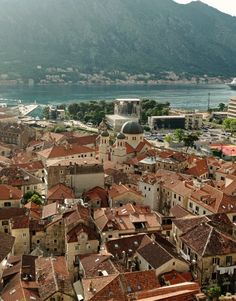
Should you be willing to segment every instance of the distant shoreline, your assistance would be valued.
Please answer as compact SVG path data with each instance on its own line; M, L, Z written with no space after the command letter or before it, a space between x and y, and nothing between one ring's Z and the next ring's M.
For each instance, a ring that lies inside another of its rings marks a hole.
M161 81L149 83L139 82L128 82L130 81L115 83L117 82L106 83L108 82L96 83L83 82L75 83L37 83L33 85L29 85L25 83L13 83L15 84L7 83L1 83L1 80L0 82L0 87L24 87L45 86L86 86L90 87L109 86L153 86L178 85L190 85L194 86L215 85L226 85L226 81L218 81L202 82L196 83L198 82L186 81Z

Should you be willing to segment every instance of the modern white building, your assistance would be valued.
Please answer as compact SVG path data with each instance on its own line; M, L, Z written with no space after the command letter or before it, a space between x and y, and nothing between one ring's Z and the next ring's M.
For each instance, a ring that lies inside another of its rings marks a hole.
M236 118L236 96L232 97L231 97L229 101L228 108L228 118Z

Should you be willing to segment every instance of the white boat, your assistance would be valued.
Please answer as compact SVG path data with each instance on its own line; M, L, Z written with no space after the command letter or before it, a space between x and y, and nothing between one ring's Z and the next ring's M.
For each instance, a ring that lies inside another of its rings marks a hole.
M235 78L231 81L233 82L227 83L226 83L231 89L236 90L236 78Z

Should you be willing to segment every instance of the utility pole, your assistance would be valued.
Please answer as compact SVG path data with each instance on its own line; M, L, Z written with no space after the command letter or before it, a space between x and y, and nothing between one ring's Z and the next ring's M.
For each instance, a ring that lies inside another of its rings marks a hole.
M208 108L207 109L209 113L210 107L210 91L208 94Z

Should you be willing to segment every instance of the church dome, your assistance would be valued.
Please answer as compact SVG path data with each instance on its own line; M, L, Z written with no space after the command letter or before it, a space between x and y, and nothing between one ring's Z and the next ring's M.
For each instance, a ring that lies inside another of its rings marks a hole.
M141 125L137 122L133 121L129 121L125 123L122 127L121 132L124 134L130 134L132 135L143 134L143 129Z
M117 139L125 139L125 135L124 134L120 132L117 136Z
M101 134L102 137L109 137L109 135L108 131L103 131Z

